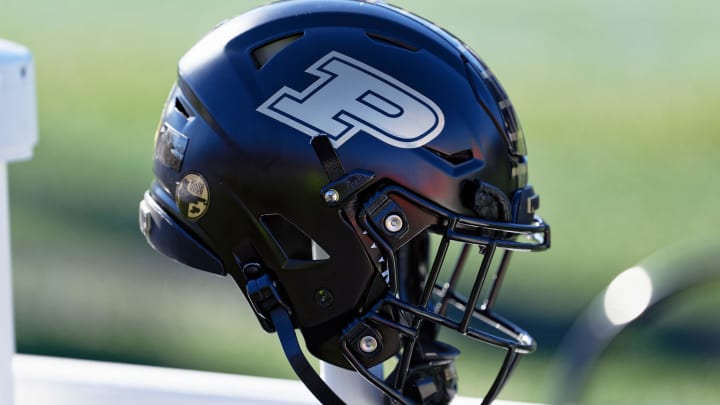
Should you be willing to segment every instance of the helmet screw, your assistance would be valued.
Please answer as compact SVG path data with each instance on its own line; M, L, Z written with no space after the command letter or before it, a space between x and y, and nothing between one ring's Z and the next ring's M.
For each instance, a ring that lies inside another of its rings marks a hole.
M340 196L338 192L334 189L328 189L324 194L324 200L328 203L334 203L339 201L340 200Z
M149 214L148 214L141 216L141 223L142 231L147 234L148 233L149 233L151 227L150 225L151 223L149 218Z
M259 278L264 273L261 267L258 263L252 262L244 265L242 269L243 274L249 279L253 280Z
M140 224L140 228L144 235L148 235L152 228L152 219L150 211L146 207L144 201L140 211L139 220Z
M384 226L386 230L390 232L395 233L401 230L403 226L403 220L399 215L395 214L389 214L384 220Z
M320 288L315 293L314 300L317 305L326 308L332 305L334 301L334 297L332 293L328 290L324 288Z
M372 336L364 336L360 339L359 346L360 350L365 353L372 353L377 350L378 346L378 342L376 338Z

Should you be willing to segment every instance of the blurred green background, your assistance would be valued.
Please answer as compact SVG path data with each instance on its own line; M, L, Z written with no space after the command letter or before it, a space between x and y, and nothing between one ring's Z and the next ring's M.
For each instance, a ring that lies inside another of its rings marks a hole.
M518 110L529 142L531 182L542 196L541 214L553 225L553 248L547 253L517 255L499 303L507 316L526 326L540 341L540 351L525 359L501 398L540 402L551 400L552 356L573 319L614 276L659 249L682 240L711 241L720 222L720 113L720 24L720 3L711 0L571 1L547 0L473 1L404 0L394 2L449 29L476 50L504 84ZM211 2L75 0L4 0L0 8L0 36L29 46L36 60L41 138L32 161L10 165L10 184L17 346L23 352L293 378L275 338L262 332L233 281L181 267L149 249L137 228L137 204L151 180L152 142L160 111L175 76L177 61L188 48L218 22L238 14L265 1L215 1ZM687 341L662 339L668 330L694 333L719 332L715 311L720 305L716 288L702 292L704 298L681 309L635 335L640 342L614 349L603 364L614 365L597 376L590 403L718 403L720 333L714 333L714 345L676 351ZM460 364L461 394L482 396L491 377L481 362Z

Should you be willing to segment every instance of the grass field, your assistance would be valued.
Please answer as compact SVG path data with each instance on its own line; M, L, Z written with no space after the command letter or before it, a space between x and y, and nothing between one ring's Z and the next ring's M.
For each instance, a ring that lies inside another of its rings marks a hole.
M538 401L549 400L550 357L571 320L615 275L659 249L687 240L710 244L720 222L720 113L719 3L708 0L686 1L452 1L407 0L394 2L436 22L462 38L484 58L510 93L528 137L531 181L542 196L541 214L553 225L553 248L545 254L519 255L503 289L500 305L540 338L541 351L523 363L504 393L505 398ZM234 284L227 280L183 269L150 250L137 230L136 205L151 179L152 137L180 55L216 23L264 2L254 1L220 1L212 2L73 0L67 2L6 0L0 8L0 36L30 46L36 58L41 138L33 161L11 165L10 176L18 350L23 351L287 377L293 376L274 339L261 332ZM684 382L681 397L665 403L710 403L720 392L704 375L718 376L718 366L708 366L707 355L672 351L674 342L651 344L640 353L615 349L597 377L608 385L591 391L597 403L662 403L672 382ZM693 309L703 322L716 319L717 289ZM667 329L694 330L686 317L669 317ZM473 381L480 365L461 365L461 379ZM462 389L482 385L474 382L460 387L462 392L478 396L483 392ZM720 347L707 347L717 360Z

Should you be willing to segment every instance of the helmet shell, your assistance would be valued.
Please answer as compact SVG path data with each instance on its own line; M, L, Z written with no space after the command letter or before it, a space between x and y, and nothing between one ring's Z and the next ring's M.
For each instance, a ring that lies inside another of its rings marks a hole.
M380 186L392 184L411 191L454 213L474 216L473 207L463 197L467 183L490 183L508 198L527 183L521 134L502 89L484 64L465 45L435 25L403 11L381 3L340 0L319 1L299 0L271 4L254 10L219 25L189 50L179 63L177 82L164 109L156 144L155 181L148 196L167 214L168 228L177 229L193 248L156 241L153 246L181 262L220 274L230 273L243 285L242 266L257 261L270 271L313 353L320 358L333 357L326 348L347 322L361 313L387 292L379 267L343 212L328 205L319 191L329 180L311 144L311 128L330 136L346 172L360 168L375 175L358 198L367 198ZM279 109L271 101L279 96L299 110ZM372 117L381 117L382 124L370 123ZM208 260L197 260L198 255L207 255ZM312 101L317 108L303 108ZM416 228L424 230L430 223Z

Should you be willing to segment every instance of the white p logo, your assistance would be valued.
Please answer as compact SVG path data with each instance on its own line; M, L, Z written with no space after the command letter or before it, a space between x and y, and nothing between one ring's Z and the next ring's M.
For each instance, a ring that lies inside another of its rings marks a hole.
M429 142L441 132L444 126L444 115L438 106L430 99L392 77L350 57L333 51L316 62L305 71L320 78L301 92L285 86L258 107L258 111L312 137L321 134L327 134L336 149L360 131L364 132L384 142L399 148L417 148Z

